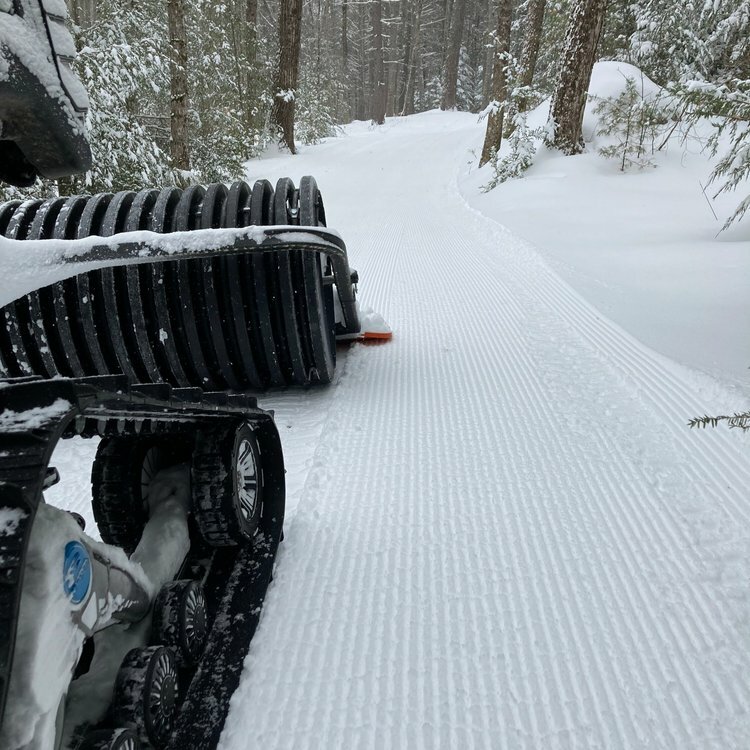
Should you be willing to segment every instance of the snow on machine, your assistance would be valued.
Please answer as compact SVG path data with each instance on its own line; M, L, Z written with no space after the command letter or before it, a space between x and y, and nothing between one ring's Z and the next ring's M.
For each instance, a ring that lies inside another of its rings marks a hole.
M281 537L284 514L284 462L273 414L259 409L251 393L269 388L330 382L335 368L336 339L362 335L355 300L356 274L350 270L344 241L326 226L323 204L314 178L305 177L297 188L291 180L170 188L10 202L0 205L0 289L0 482L0 745L3 750L77 748L81 750L215 747L258 619ZM88 99L69 66L75 50L65 26L65 0L0 0L0 179L19 186L31 186L38 175L54 178L88 169L91 159L83 128ZM59 478L49 462L59 439L101 437L92 470L92 507L102 542L89 538L79 517L44 503L43 491Z

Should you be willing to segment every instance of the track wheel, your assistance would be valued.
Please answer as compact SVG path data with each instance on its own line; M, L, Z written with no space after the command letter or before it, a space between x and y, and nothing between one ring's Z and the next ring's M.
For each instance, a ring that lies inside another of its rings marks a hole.
M142 747L137 736L131 729L122 729L102 730L97 730L89 733L77 747L77 750L138 750Z
M92 502L93 512L103 541L122 548L130 555L137 547L149 515L148 502L149 486L156 473L177 460L164 444L154 439L125 436L103 438L99 445L92 469Z
M156 750L165 748L170 738L177 713L178 682L175 658L169 648L161 646L132 649L126 656L118 672L115 684L113 714L115 723L134 730L143 744Z
M202 654L208 633L208 618L203 588L197 581L181 580L166 584L158 594L154 604L154 616L152 630L152 641L172 648L176 656L177 662L180 666L194 666Z
M228 429L222 428L203 431L197 435L192 465L193 514L203 537L208 544L218 547L242 544L253 537L259 523L262 504L262 484L258 446L252 427L246 423L235 424Z

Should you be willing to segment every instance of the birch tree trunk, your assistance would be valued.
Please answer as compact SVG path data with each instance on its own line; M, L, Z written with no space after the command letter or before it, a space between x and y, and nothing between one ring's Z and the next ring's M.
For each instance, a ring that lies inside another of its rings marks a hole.
M441 110L451 110L456 108L457 90L457 83L461 44L464 26L466 9L466 0L455 0L451 22L447 53L443 76L444 80L444 86L441 104Z
M167 0L168 29L171 53L170 58L170 121L171 137L170 144L172 168L186 172L191 169L188 123L188 91L187 68L188 63L187 42L185 27L185 9L184 0Z
M575 0L565 40L558 79L550 110L550 118L554 127L553 146L568 155L580 153L583 149L582 126L585 104L597 47L601 33L608 0Z
M281 9L279 21L279 65L276 83L272 117L280 133L280 140L293 154L297 154L294 139L294 123L296 88L298 80L301 34L302 0L281 0Z
M497 7L498 19L492 79L492 100L495 106L488 116L487 128L482 152L480 160L480 168L491 159L493 151L498 152L501 147L505 105L507 97L507 67L509 59L512 15L512 5L511 0L498 0Z

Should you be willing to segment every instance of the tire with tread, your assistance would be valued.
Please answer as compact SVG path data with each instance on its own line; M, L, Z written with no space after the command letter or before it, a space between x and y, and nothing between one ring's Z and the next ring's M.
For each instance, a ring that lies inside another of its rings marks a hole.
M140 750L141 746L137 736L132 730L121 728L119 729L110 729L96 730L89 733L77 747L76 750Z
M127 554L131 554L139 543L148 515L146 486L157 471L174 463L178 460L163 438L122 436L101 439L92 468L92 508L103 542L123 548Z
M175 658L170 649L162 646L132 649L124 658L116 679L114 691L113 717L116 725L127 727L137 733L141 743L156 750L166 748L172 733L178 710L178 679Z
M175 580L162 587L154 602L152 632L152 642L170 647L173 651L180 666L193 666L197 664L203 652L208 634L208 615L203 587L197 580Z
M210 429L200 432L196 439L192 465L193 514L204 540L210 545L216 547L236 546L246 543L254 537L260 519L262 504L262 479L257 441L249 424L242 422L230 428Z

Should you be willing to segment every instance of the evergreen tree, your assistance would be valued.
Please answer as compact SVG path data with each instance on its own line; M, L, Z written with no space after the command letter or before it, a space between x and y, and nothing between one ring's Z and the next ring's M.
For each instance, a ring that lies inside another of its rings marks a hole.
M169 80L168 57L163 54L166 31L165 17L149 12L149 8L139 5L125 9L118 0L100 0L95 7L95 20L88 26L75 27L79 52L74 66L89 94L90 103L87 124L93 157L92 171L66 180L65 192L92 192L137 189L144 185L159 185L171 182L172 178L168 156L163 147L169 143L164 139L161 146L143 116L142 102L154 100L155 92L167 89ZM90 6L88 19L94 14Z

